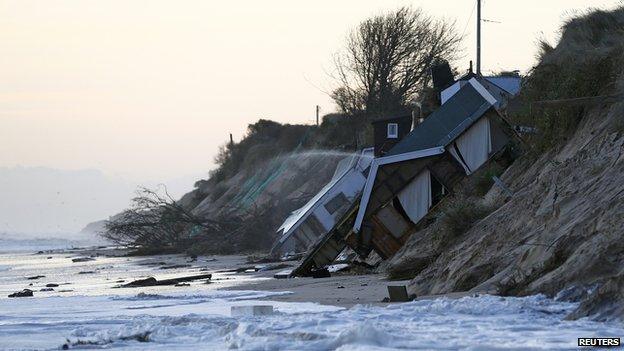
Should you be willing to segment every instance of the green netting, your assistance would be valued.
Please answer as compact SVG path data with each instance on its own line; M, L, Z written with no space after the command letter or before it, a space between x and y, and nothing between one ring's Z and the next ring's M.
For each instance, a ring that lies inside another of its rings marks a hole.
M287 168L287 163L288 157L282 157L281 153L280 155L272 160L268 168L269 172L263 172L267 176L261 176L256 174L247 180L243 185L240 190L230 203L235 208L244 210L249 208L271 183L277 179ZM308 129L295 149L290 153L296 153L300 151L309 134L310 130Z

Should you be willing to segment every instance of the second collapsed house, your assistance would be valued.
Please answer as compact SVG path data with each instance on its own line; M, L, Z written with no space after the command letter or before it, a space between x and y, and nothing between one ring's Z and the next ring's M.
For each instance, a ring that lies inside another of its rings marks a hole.
M278 229L278 238L271 251L272 255L282 256L306 252L311 245L324 235L333 229L345 213L354 203L358 202L367 177L367 173L373 156L373 148L363 150L360 154L354 154L342 160L338 165L330 182L326 185L311 199L302 207L292 212Z

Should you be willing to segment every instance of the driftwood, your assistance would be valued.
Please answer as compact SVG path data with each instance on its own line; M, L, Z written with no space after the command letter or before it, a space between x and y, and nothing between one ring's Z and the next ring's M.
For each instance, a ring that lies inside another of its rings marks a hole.
M188 282L197 280L206 279L210 280L212 278L212 274L202 274L198 275L182 277L169 279L159 280L153 277L133 281L129 283L117 286L123 288L131 288L140 287L155 286L176 285L184 282Z
M29 289L24 289L24 290L8 295L9 298L26 297L32 297L33 295L33 291Z

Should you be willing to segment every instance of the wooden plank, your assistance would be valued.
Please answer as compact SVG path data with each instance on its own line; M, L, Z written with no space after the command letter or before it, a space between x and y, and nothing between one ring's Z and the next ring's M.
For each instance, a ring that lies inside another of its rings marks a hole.
M405 219L390 205L388 205L380 209L375 216L378 221L396 238L400 238L409 227L409 225Z
M387 259L393 256L400 248L402 243L396 239L382 223L374 216L372 218L373 228L374 226L372 241L371 239L372 245L375 250L383 259Z

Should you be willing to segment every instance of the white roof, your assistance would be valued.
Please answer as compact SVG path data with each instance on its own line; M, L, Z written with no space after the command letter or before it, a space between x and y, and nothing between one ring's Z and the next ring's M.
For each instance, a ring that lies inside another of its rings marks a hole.
M507 76L497 76L495 77L484 77L485 79L511 94L515 96L520 92L521 86L521 77Z
M355 169L362 173L371 163L373 159L374 148L366 148L361 153L346 158L339 163L333 177L330 182L323 187L319 192L302 207L292 212L290 216L284 221L277 231L283 233L279 240L281 244L290 237L298 225L304 221L319 206L323 203L322 199L352 170Z
M377 158L372 161L371 168L365 186L360 203L360 205L353 229L355 232L359 232L371 194L376 177L377 172L379 167L383 165L399 162L432 156L441 154L445 152L445 147L435 147L433 148L414 151L401 154Z
M493 105L496 105L497 101L491 93L481 83L477 78L473 77L468 80L459 80L447 88L440 92L441 103L443 104L458 92L466 84L470 84L489 102ZM515 96L520 91L520 78L512 77L483 77L479 79L483 79L488 82L497 86L501 89Z

